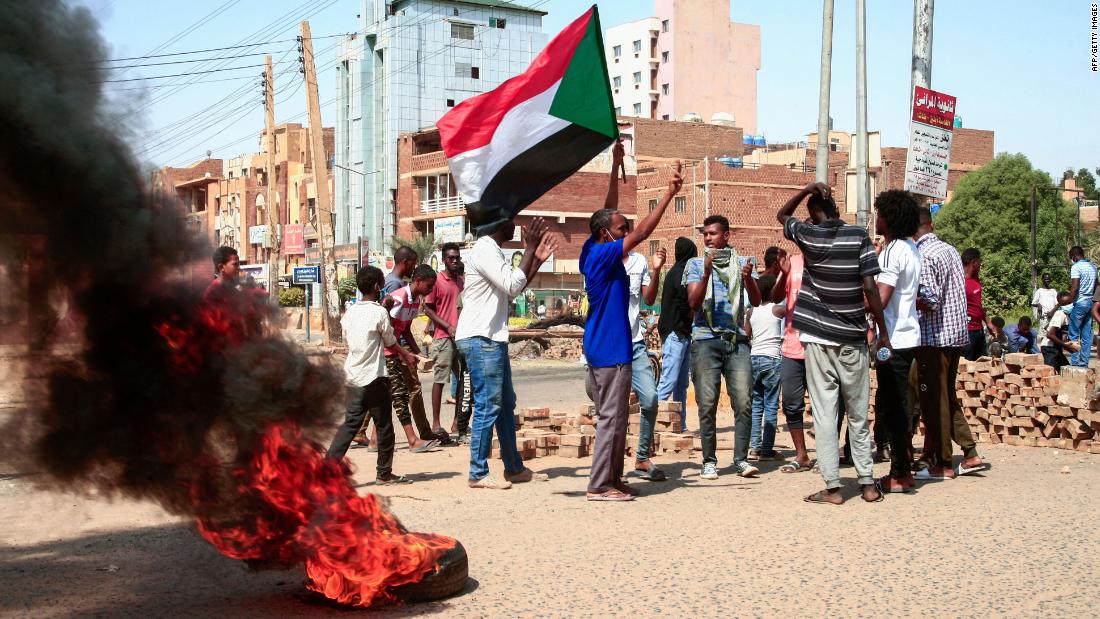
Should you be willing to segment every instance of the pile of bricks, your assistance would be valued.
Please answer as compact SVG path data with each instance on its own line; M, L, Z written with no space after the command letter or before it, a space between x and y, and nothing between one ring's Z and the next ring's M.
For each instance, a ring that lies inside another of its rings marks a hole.
M1100 399L1096 391L1096 377L1093 371L1081 368L1065 367L1059 377L1051 367L1044 365L1041 355L1015 353L1006 355L1004 360L982 358L974 362L965 362L960 366L957 395L976 441L1021 446L1048 447L1100 454L1100 439L1093 441L1094 437L1100 430Z

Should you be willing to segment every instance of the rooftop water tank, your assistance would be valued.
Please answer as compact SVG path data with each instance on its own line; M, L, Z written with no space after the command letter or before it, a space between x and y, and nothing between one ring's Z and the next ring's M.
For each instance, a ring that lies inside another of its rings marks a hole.
M755 146L766 146L766 140L764 135L757 135L753 136L753 140L752 145Z
M753 144L753 140L754 136L750 134L744 134L743 137L743 145L750 146Z
M710 124L729 127L735 127L735 119L732 114L724 112L717 112L712 115Z
M682 116L680 120L683 122L702 123L703 121L702 117L698 114L694 112L688 112Z
M717 160L724 165L733 168L743 168L743 162L741 157L722 156Z

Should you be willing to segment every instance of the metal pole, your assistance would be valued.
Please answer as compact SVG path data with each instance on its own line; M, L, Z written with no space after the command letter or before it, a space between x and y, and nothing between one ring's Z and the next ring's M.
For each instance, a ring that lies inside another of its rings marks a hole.
M310 302L311 298L312 284L306 284L305 289L305 319L306 341L308 345L311 339L311 329L310 325L311 319L311 304Z
M914 7L911 83L910 96L914 92L916 86L931 88L932 66L933 19L934 7L934 0L915 0Z
M1030 252L1031 274L1031 290L1037 289L1038 279L1037 248L1037 190L1035 186L1031 186L1030 203Z
M817 182L827 183L828 172L829 144L828 136L829 130L829 117L831 76L833 14L834 0L824 0L821 53L818 135L816 149L816 178Z
M866 228L869 222L870 200L867 168L868 164L867 105L866 42L866 0L857 0L856 25L856 57L857 133L856 160L857 170L857 225Z

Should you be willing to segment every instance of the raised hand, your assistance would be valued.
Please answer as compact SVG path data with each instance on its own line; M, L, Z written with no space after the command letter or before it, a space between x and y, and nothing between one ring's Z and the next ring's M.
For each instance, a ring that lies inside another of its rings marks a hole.
M784 253L779 256L778 264L780 271L785 274L789 274L791 266L790 262L790 258L788 254Z
M664 265L667 259L667 252L665 248L660 247L651 258L651 270L655 272L660 270Z
M548 226L541 217L534 217L530 223L524 229L524 241L527 248L534 248L538 247L543 237L548 230Z
M625 156L625 148L621 138L614 143L612 151L613 161L616 165L617 164L623 161Z
M669 182L668 190L671 195L678 194L683 184L682 174L682 162L677 159L672 177Z
M741 270L742 279L746 279L752 276L753 267L751 262L746 261Z
M535 258L541 262L544 262L550 258L555 252L557 248L557 239L555 235L550 234L546 234L542 239L535 251Z

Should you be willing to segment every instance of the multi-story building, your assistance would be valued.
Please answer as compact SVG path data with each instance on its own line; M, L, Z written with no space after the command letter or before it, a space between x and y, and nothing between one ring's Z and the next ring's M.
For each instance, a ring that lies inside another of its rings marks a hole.
M337 110L335 171L336 243L353 243L362 237L373 251L387 252L389 239L396 233L398 172L397 151L399 135L431 127L448 110L468 98L493 89L506 80L524 71L548 40L541 27L545 12L502 0L363 0L358 31L339 41L337 52Z
M757 73L760 67L760 26L730 22L730 0L655 0L655 16L606 29L604 43L616 114L623 116L677 121L689 115L697 115L707 121L727 122L753 135L757 129Z

